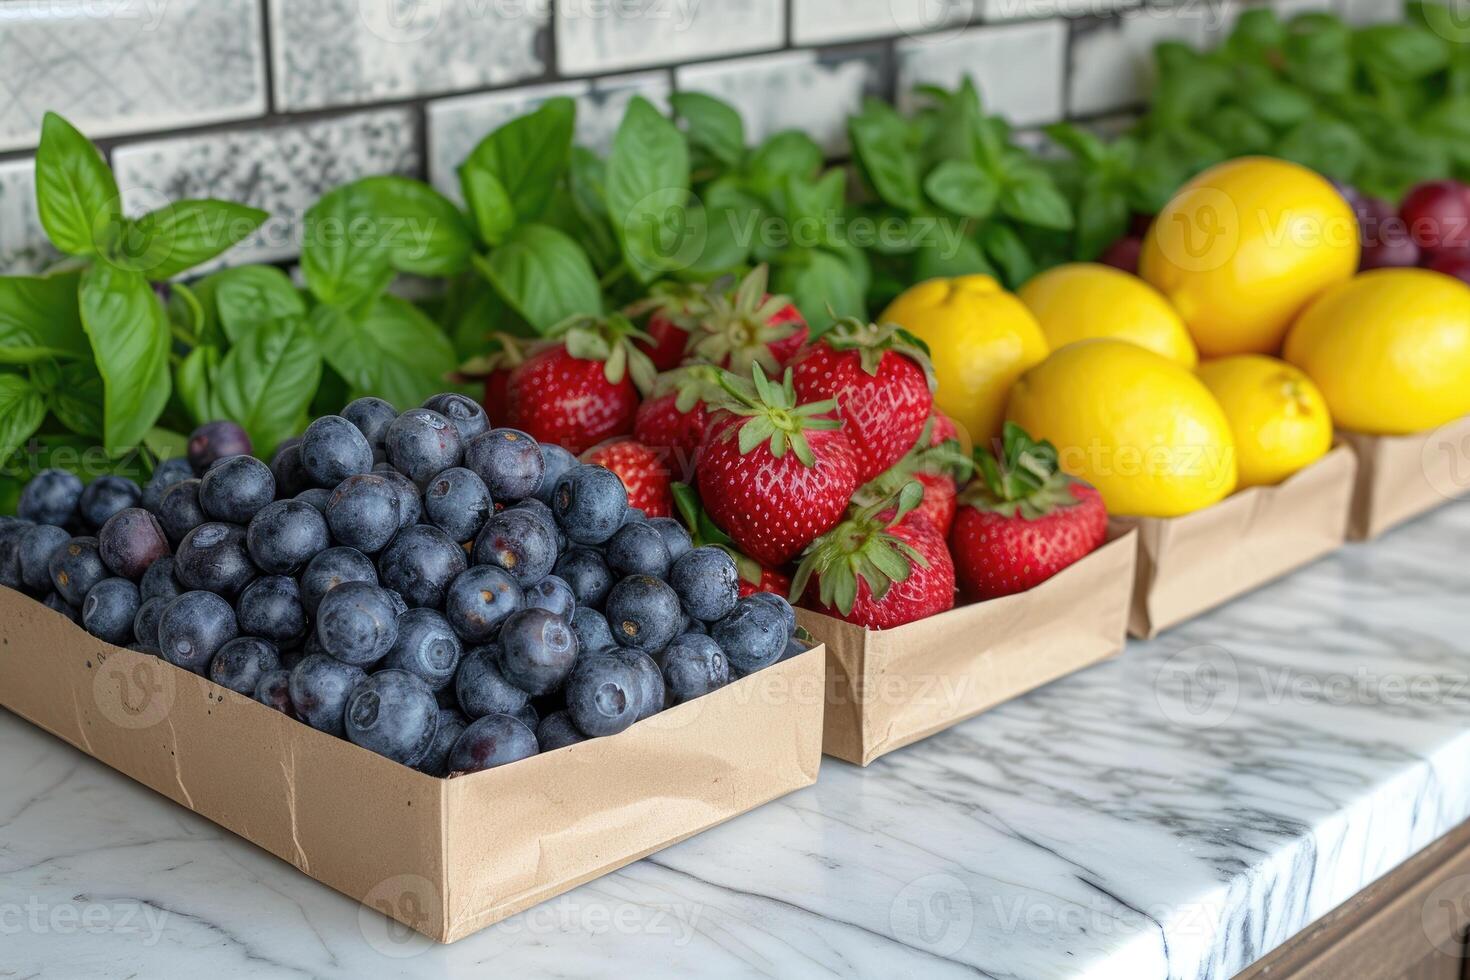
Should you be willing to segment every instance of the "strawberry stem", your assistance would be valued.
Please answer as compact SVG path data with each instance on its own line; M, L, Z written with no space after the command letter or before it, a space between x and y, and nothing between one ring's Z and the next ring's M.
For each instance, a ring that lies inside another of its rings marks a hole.
M773 457L782 458L789 447L805 467L815 466L815 458L805 434L809 431L827 431L841 429L842 421L832 416L838 407L835 398L798 406L791 372L788 368L780 385L772 384L759 364L752 366L753 390L745 386L744 382L727 372L722 373L720 383L729 398L718 406L737 415L746 416L748 420L739 426L739 448L743 456L766 442Z
M999 454L977 447L974 456L978 477L963 495L964 501L972 506L1007 516L1018 515L1027 520L1038 519L1060 508L1075 505L1077 501L1070 488L1079 481L1061 471L1057 450L1050 442L1033 440L1021 427L1008 421L1004 426Z
M908 483L894 496L867 506L819 538L807 549L793 579L790 600L795 603L803 596L813 575L818 578L818 598L823 605L836 608L844 616L849 615L856 604L859 581L866 582L875 600L881 600L893 585L907 580L915 565L927 568L929 563L917 550L890 532L923 499L923 486L916 481Z

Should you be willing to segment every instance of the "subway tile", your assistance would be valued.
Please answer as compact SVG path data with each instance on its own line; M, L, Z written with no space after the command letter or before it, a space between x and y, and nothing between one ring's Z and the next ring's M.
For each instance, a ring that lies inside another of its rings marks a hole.
M583 75L751 52L779 47L785 40L785 0L669 0L665 2L611 3L606 0L558 0L554 11L558 67L563 74Z
M955 34L944 33L907 39L898 43L898 84L900 105L911 105L913 86L927 84L955 88L968 73L976 83L987 111L1003 115L1014 125L1022 127L1054 122L1063 115L1063 74L1067 29L1065 21L1056 19L982 27Z
M1113 17L1074 22L1068 108L1071 115L1094 115L1147 103L1156 78L1153 52L1156 45L1165 41L1179 41L1204 48L1228 30L1224 7L1187 4L1175 7L1152 6Z
M539 38L550 20L545 0L435 0L431 2L393 0L270 0L273 70L277 107L288 111L359 104L488 87L544 75L546 67Z
M797 44L816 44L921 34L938 30L963 28L977 22L982 0L791 0L793 41Z
M0 275L32 274L40 271L57 257L42 228L36 210L33 159L27 158L0 163Z
M268 211L271 216L261 230L210 266L289 259L299 253L301 218L307 208L329 190L363 176L388 173L413 175L420 171L415 115L409 110L393 109L364 112L315 122L169 139L118 147L112 155L126 210L132 213L147 210L165 201L212 196L248 204Z
M830 156L847 152L846 118L860 109L864 95L878 93L882 75L882 55L877 51L863 55L824 55L808 50L681 67L675 74L678 89L703 92L728 101L740 111L745 123L747 142L754 144L781 130L798 129L813 137Z
M1385 0L1343 0L1345 17L1351 24L1364 25L1399 21L1403 19L1403 8L1401 4L1389 2Z
M59 111L91 138L184 127L261 115L267 107L260 3L255 0L170 0L166 3L83 0L0 0L0 146L0 150L35 146L44 112Z
M1062 16L1071 17L1095 16L1126 9L1136 8L1146 3L1159 4L1170 0L983 0L983 18L988 22L1001 22ZM1218 3L1222 0L1176 0L1182 2Z

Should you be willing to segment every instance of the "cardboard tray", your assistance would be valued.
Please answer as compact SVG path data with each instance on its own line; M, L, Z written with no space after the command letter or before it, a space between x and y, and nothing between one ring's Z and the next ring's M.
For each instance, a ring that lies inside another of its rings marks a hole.
M1124 531L1087 557L1025 593L964 606L890 630L869 630L806 610L798 610L799 623L827 647L827 699L822 751L861 766L1054 680L1116 655L1124 646L1137 549L1134 534Z
M616 736L581 743L497 769L448 780L429 777L318 731L156 658L109 646L22 594L0 587L0 704L117 770L291 863L306 874L440 942L451 942L817 780L820 757L824 653L820 647L651 718Z
M1353 541L1369 540L1470 491L1470 417L1465 417L1431 432L1402 436L1377 436L1340 431L1339 438L1357 453L1359 465L1348 536Z
M1273 580L1332 551L1345 542L1357 463L1352 450L1340 444L1319 460L1276 486L1248 488L1204 510L1176 518L1112 518L1111 525L1118 529L1137 529L1139 550L1130 631L1135 636L1148 638Z

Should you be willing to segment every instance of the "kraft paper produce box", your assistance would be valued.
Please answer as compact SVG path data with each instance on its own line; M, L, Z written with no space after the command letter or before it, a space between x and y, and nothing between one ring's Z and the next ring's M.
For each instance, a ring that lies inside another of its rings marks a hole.
M939 732L998 704L1117 654L1125 644L1137 548L1132 532L1118 532L1097 551L1025 593L967 605L890 630L870 630L807 610L798 610L799 623L827 647L827 697L823 752L864 767L883 755Z
M123 773L293 864L303 872L443 943L457 939L817 780L820 756L824 651L815 648L692 702L667 710L613 737L591 740L488 771L446 780L422 774L318 731L156 658L109 646L38 602L0 587L0 704Z
M1332 551L1345 542L1357 458L1349 448L1339 445L1318 461L1275 486L1247 488L1204 510L1174 518L1114 518L1110 523L1117 529L1137 529L1139 550L1130 631L1136 636L1148 638L1273 580Z
M1470 492L1470 417L1465 417L1431 432L1402 436L1376 436L1341 431L1338 436L1358 454L1359 466L1348 536L1354 541L1369 540L1404 522L1425 513L1450 500Z

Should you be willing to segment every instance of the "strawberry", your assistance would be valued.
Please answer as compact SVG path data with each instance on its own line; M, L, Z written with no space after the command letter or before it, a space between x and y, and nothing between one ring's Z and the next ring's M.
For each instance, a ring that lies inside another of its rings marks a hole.
M665 372L676 367L683 361L690 338L690 332L698 323L700 317L709 311L705 290L683 284L661 283L652 287L648 298L628 308L627 315L636 319L644 317L643 328L649 339L637 341L636 346L647 354L657 370Z
M798 406L789 371L783 384L773 384L756 364L752 370L756 388L748 392L727 376L721 380L730 397L724 404L725 413L713 421L703 446L697 476L701 498L713 521L730 536L737 549L767 567L779 567L840 520L857 485L859 460L838 419L831 416L837 406L830 400Z
M854 498L854 508L864 507L885 499L891 499L911 481L916 481L922 486L923 498L908 515L908 519L925 518L943 537L948 535L955 515L958 481L968 478L973 469L973 461L959 451L957 442L950 440L935 442L932 438L933 431L939 428L943 416L931 416L912 450L889 469L859 489Z
M957 487L953 478L945 474L920 470L913 474L913 479L923 486L923 498L910 516L923 517L943 536L949 535L957 510Z
M676 506L688 529L694 546L717 546L731 555L737 566L739 595L743 597L758 592L771 592L786 597L790 591L791 578L783 572L763 565L736 549L731 538L716 526L702 506L696 491L686 483L675 483L672 489Z
M899 493L896 505L889 499L864 508L819 538L807 551L793 581L791 594L809 608L870 629L892 628L952 609L955 599L955 568L942 535L925 519L910 516L923 494L919 484L911 481Z
M633 341L647 338L624 317L615 313L604 319L579 316L556 327L554 334L560 341L532 355L512 372L507 382L505 424L526 431L539 441L558 443L574 453L581 453L606 439L631 433L639 398L639 389L650 385L655 375L647 356L633 346Z
M936 407L930 412L930 434L928 445L933 446L938 446L948 442L962 443L957 426L951 419Z
M743 597L758 592L770 592L786 597L791 593L791 578L782 572L763 566L758 566L759 570L757 580L753 582L742 575L739 581L739 595Z
M742 377L748 376L753 365L758 364L770 374L777 373L806 344L809 334L806 322L788 297L767 293L768 268L763 265L756 268L730 292L711 290L706 299L707 307L699 316L690 338L689 351L694 359L729 369Z
M705 436L709 418L705 397L720 390L716 381L719 370L707 365L693 365L659 375L649 398L640 405L635 418L634 437L652 448L667 450L669 462L681 479L691 479L698 450Z
M627 490L630 506L640 509L647 517L668 517L672 512L672 501L669 472L662 455L653 449L633 439L617 439L590 450L581 457L583 462L603 466L617 474Z
M484 385L483 405L491 420L498 422L506 417L506 396L510 376L514 369L525 361L534 342L505 333L496 333L490 337L488 353L473 358L463 364L450 379L457 382L482 381Z
M980 600L1022 592L1034 587L1098 548L1105 540L1108 517L1098 490L1061 472L1055 448L1048 442L1036 443L1015 423L1006 423L1000 459L981 449L974 454L979 476L963 493L949 540L962 590L969 599Z
M804 350L790 364L797 396L804 401L836 398L845 431L861 458L859 478L864 484L890 468L914 446L931 415L935 384L927 348L918 338L895 325L866 324L852 318L839 321L817 342Z

